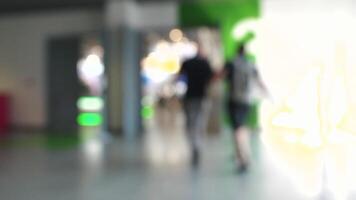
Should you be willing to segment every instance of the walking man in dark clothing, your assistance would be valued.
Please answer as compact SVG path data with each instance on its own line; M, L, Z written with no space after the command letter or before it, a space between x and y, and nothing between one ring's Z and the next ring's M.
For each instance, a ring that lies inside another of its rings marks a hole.
M199 47L197 56L194 57L183 62L180 72L181 75L185 75L187 82L187 89L186 93L184 97L184 108L186 119L186 128L187 134L191 149L192 157L192 165L198 165L200 158L200 151L202 144L202 135L205 129L204 124L204 104L208 87L211 80L213 76L213 72L209 63L202 53Z
M252 104L252 88L256 85L263 90L264 94L268 95L267 89L262 81L256 68L254 64L247 59L244 43L239 48L233 61L227 63L225 67L225 73L229 87L228 104L228 110L234 131L234 136L236 148L236 156L239 163L239 170L242 172L246 170L248 166L249 162L248 147L247 143L248 137L248 129L246 125L246 121Z

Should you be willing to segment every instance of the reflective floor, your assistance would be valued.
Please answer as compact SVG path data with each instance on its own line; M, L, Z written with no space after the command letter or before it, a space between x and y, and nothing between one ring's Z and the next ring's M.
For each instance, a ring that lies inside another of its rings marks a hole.
M19 200L27 199L46 200L88 200L109 199L136 200L146 199L163 200L191 200L201 199L206 200L234 199L251 200L282 200L335 199L327 188L321 188L321 192L313 195L305 193L288 173L274 159L269 148L261 140L261 134L257 133L252 134L251 141L253 162L252 167L247 174L238 174L234 165L234 157L230 131L226 130L219 134L206 137L201 166L195 170L190 167L188 150L182 128L182 119L178 117L173 124L164 127L156 124L166 124L159 121L148 121L146 125L147 129L142 138L137 140L114 137L94 129L83 130L84 137L79 138L80 143L76 144L68 139L58 143L33 135L17 133L15 137L10 140L2 141L0 152L0 199ZM349 193L347 199L356 199L356 195ZM325 181L320 175L321 185ZM164 116L161 120L167 120ZM57 138L53 141L61 140Z

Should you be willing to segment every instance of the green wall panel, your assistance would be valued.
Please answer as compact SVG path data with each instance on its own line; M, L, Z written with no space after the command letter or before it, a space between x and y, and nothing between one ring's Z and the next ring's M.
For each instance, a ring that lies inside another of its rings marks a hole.
M229 60L233 58L237 45L242 42L248 41L254 38L254 33L249 33L242 38L235 39L232 34L234 27L240 22L246 19L257 19L260 15L260 0L215 0L202 0L197 2L185 2L180 4L178 12L179 14L179 25L183 28L188 28L204 26L214 26L219 27L221 34L221 38L222 40L225 60ZM253 128L257 128L258 124L258 103L253 105L253 106L248 119L248 125ZM255 58L252 54L250 58Z
M237 23L245 19L252 18L259 18L259 0L236 0L234 1L202 1L191 3L188 2L180 4L178 14L179 12L179 25L184 28L194 27L201 26L218 26L221 32L225 59L229 59L233 57L235 49L237 44L235 40L232 36L233 29Z

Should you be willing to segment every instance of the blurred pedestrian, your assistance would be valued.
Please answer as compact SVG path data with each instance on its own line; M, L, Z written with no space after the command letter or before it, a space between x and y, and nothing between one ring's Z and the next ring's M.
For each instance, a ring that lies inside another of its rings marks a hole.
M234 132L234 138L236 151L236 155L239 172L247 171L249 165L248 134L249 130L246 124L248 115L252 104L252 92L253 86L258 85L267 95L267 91L265 85L264 85L254 64L248 60L244 44L241 44L237 50L235 58L231 61L226 63L224 70L225 74L228 84L229 88L228 93L228 99L227 104L228 112Z
M200 156L200 151L202 144L202 135L205 130L204 123L204 105L206 97L209 84L213 76L213 72L210 65L208 61L204 55L200 46L198 46L198 52L196 56L183 62L179 75L183 75L186 77L187 85L187 90L184 96L183 104L185 113L186 123L186 130L189 142L190 143L192 164L195 165L199 164Z

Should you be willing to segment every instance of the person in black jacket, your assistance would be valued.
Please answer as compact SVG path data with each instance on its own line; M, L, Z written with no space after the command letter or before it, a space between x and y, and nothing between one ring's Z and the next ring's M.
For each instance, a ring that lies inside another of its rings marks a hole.
M202 52L200 47L198 47L198 54L194 57L183 62L181 69L179 74L185 76L187 81L187 90L184 97L184 101L183 101L186 120L186 129L191 149L192 155L192 164L196 166L199 162L202 139L201 138L204 131L204 118L203 114L204 108L204 104L207 93L208 86L213 76L213 72L209 63Z

